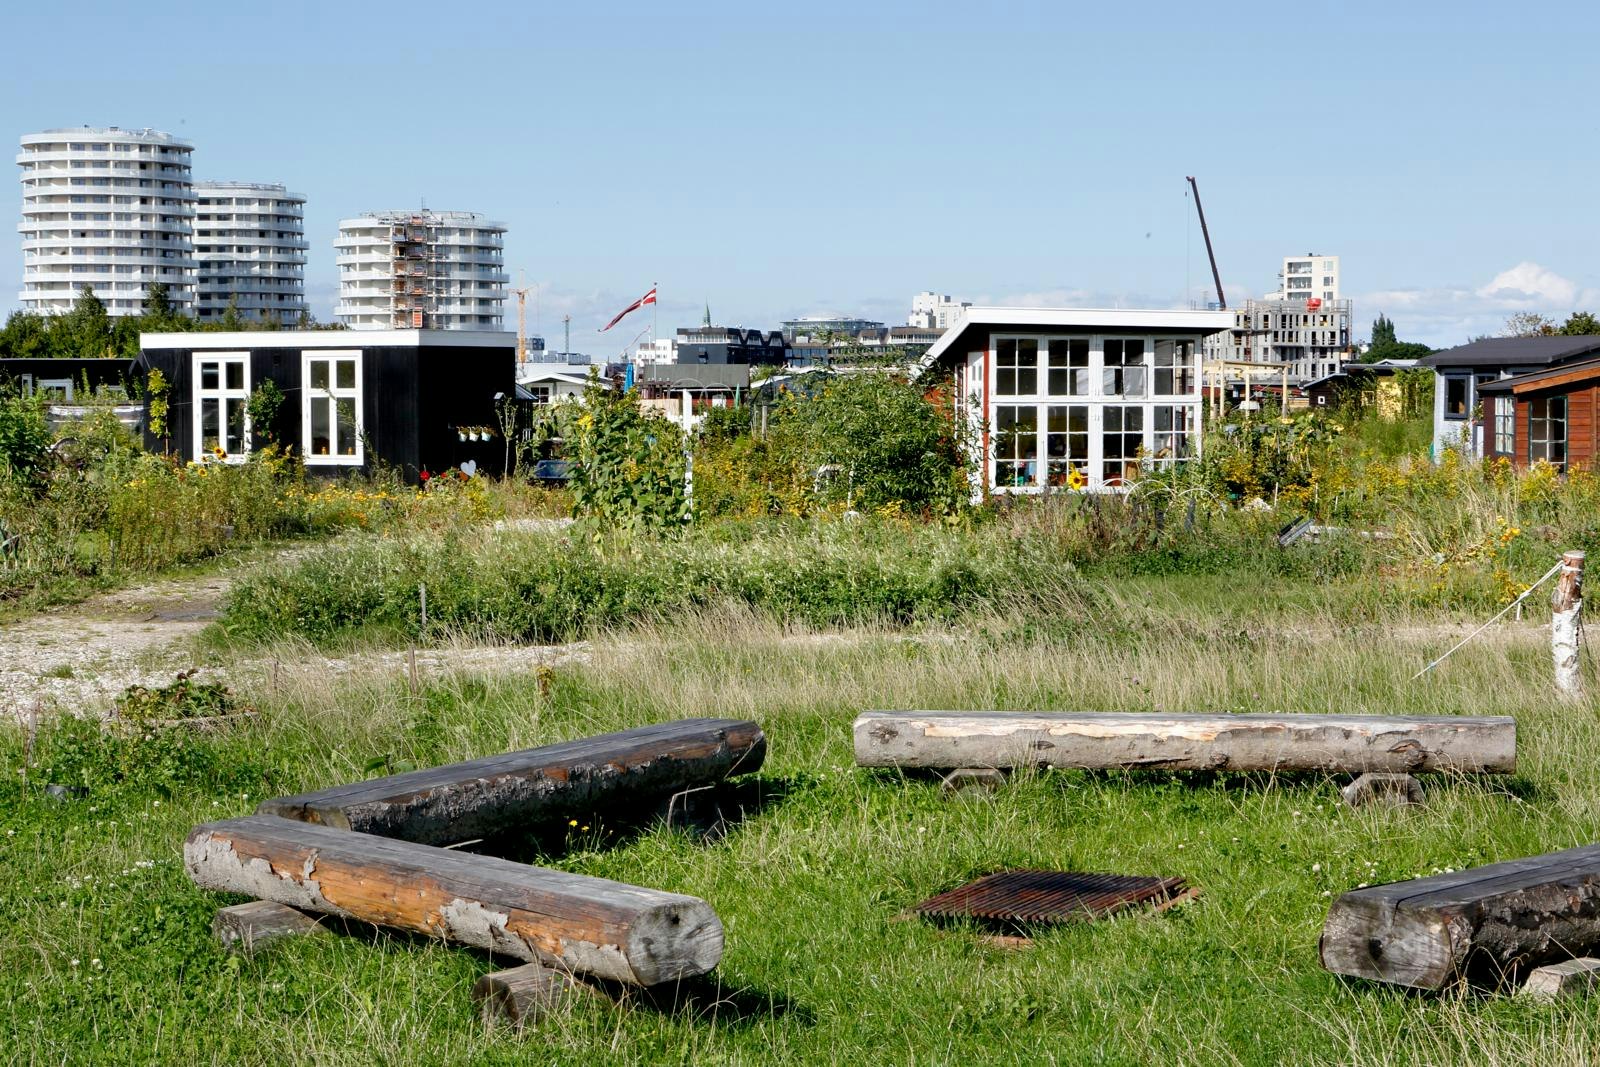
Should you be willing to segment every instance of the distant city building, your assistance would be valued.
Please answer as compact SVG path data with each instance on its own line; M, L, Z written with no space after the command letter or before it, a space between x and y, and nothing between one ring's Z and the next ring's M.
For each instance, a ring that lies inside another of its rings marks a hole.
M18 297L25 310L46 314L68 312L84 286L91 288L113 316L139 315L149 284L165 283L170 303L179 311L192 311L196 279L192 227L195 209L191 167L192 146L165 132L82 126L22 135L17 163L21 166L23 285Z
M781 365L787 361L790 349L785 335L777 330L767 333L757 329L747 330L735 327L705 326L678 328L675 342L677 355L676 364L758 364Z
M1309 254L1284 258L1279 290L1260 300L1247 300L1243 306L1229 309L1235 318L1233 328L1207 338L1203 346L1206 360L1288 365L1288 376L1298 384L1340 373L1345 360L1353 354L1351 333L1352 303L1340 297L1339 257Z
M194 183L197 200L193 239L199 275L194 314L201 322L221 320L231 303L240 319L250 322L274 321L282 325L294 325L307 310L304 275L308 246L304 233L304 196L286 191L285 185L243 182L201 181Z
M341 286L336 318L353 329L417 328L422 329L500 330L509 279L504 267L504 226L473 213L422 210L407 212L379 212L340 221L336 247Z
M824 334L856 334L863 330L881 328L885 325L879 321L845 317L811 316L782 322L782 332L786 340L792 342L796 340L814 340Z
M1312 253L1301 256L1285 257L1279 277L1280 285L1278 292L1266 295L1265 300L1287 301L1318 299L1327 302L1340 300L1340 261L1338 256L1324 256Z
M913 299L911 316L907 319L909 326L942 332L958 320L971 303L956 301L948 295L936 294L930 291L917 294Z
M640 342L636 349L635 361L638 366L647 366L673 364L677 362L677 340L672 338Z

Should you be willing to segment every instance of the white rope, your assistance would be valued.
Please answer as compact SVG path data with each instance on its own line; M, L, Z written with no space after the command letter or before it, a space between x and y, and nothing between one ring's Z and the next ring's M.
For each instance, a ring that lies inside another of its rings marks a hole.
M1561 570L1563 563L1558 562L1489 620L1438 658L1431 662L1408 681L1415 681L1487 629L1524 600L1528 595Z

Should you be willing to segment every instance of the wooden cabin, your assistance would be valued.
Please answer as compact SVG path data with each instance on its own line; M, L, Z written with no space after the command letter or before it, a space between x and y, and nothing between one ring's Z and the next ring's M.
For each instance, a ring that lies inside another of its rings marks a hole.
M1506 378L1478 386L1483 409L1484 458L1507 458L1517 469L1525 469L1543 460L1562 470L1593 466L1600 446L1600 357Z
M495 473L503 467L507 449L496 403L515 396L516 335L497 331L433 330L278 331L141 333L140 371L160 370L166 382L167 413L154 432L147 419L146 446L196 462L242 462L266 436L300 457L308 473L334 476L383 464L400 469L408 479L456 468ZM284 397L270 428L252 425L250 398L269 379Z
M1520 377L1600 357L1600 336L1554 336L1488 338L1439 352L1418 360L1418 365L1436 371L1434 409L1433 456L1437 461L1446 449L1454 449L1474 458L1491 454L1493 430L1482 391L1492 383L1509 378Z

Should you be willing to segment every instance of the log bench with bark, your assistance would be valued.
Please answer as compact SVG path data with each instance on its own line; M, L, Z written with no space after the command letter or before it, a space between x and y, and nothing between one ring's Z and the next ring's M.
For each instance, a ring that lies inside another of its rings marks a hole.
M1482 977L1495 985L1542 963L1594 955L1600 950L1600 844L1412 880L1357 889L1339 896L1330 907L1319 946L1322 965L1330 972L1435 991L1461 979Z
M638 808L685 789L716 784L729 777L760 769L767 745L759 724L747 720L696 718L657 724L263 801L256 812L427 844L450 844L491 837L573 814L622 805Z
M257 815L195 827L184 844L185 867L193 881L202 888L241 894L307 911L424 934L573 973L646 986L702 975L715 967L723 952L723 925L709 904L698 898L484 856L270 816Z
M856 759L861 766L941 769L1038 767L1194 771L1418 772L1433 771L1508 773L1515 771L1515 721L1509 717L1433 717L1306 714L1039 713L952 711L869 711L856 718L853 729Z

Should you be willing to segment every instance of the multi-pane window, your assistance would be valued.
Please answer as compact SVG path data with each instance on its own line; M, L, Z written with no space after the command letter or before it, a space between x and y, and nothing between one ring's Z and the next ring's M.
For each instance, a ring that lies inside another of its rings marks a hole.
M1154 372L1154 394L1160 396L1189 395L1194 389L1196 367L1194 342L1161 340L1155 343Z
M996 361L997 371L996 394L1002 396L1029 396L1037 394L1039 341L1034 338L1014 338L998 340Z
M1139 397L1145 396L1145 341L1141 339L1107 339L1103 343L1103 394Z
M1082 488L1087 485L1089 430L1088 406L1083 405L1052 405L1047 408L1046 429L1047 482L1051 486L1059 487Z
M1444 417L1448 419L1465 419L1468 413L1468 405L1469 379L1464 376L1446 376L1444 380Z
M1176 461L1189 458L1196 421L1196 409L1191 405L1156 405L1153 410L1153 457L1158 465L1169 466Z
M1514 440L1515 432L1515 402L1512 396L1497 397L1493 402L1495 406L1494 425L1494 452L1508 457L1514 454L1515 448Z
M1038 407L1033 405L1000 405L995 408L994 452L995 456L995 486L1000 487L1017 487L1036 484L1038 453Z
M363 447L360 434L361 390L361 356L359 352L338 352L320 353L305 352L303 356L302 439L306 464L332 464L359 465L363 460Z
M194 415L193 420L193 449L196 460L241 460L249 451L249 422L247 412L250 385L248 368L249 356L245 353L214 354L197 352L193 358Z
M1087 396L1090 392L1090 377L1089 360L1090 344L1088 338L1056 338L1048 341L1048 393L1053 396Z
M1567 396L1554 396L1530 400L1529 405L1529 462L1546 461L1561 469L1565 469L1567 458Z
M1139 469L1139 454L1143 443L1144 407L1131 405L1108 405L1103 408L1102 439L1102 484L1109 486L1120 486L1129 484L1137 477Z

